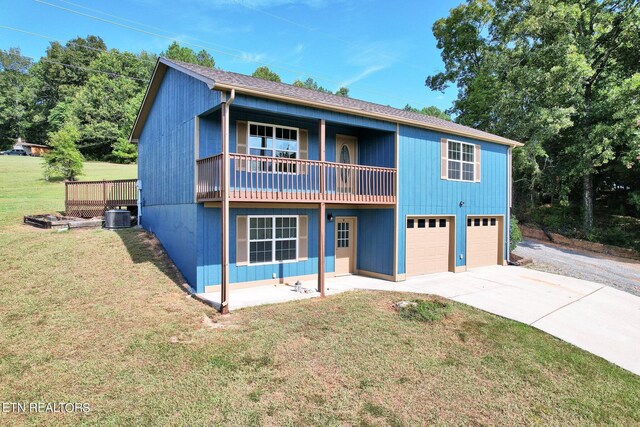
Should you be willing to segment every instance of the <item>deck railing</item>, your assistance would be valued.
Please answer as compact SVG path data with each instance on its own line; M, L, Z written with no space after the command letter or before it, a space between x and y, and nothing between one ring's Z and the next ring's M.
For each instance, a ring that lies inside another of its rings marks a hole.
M87 218L103 215L105 210L115 207L137 206L137 202L138 196L136 179L126 179L128 180L96 181L65 181L65 209L66 215Z
M277 158L233 153L229 155L230 159L229 184L229 199L233 201L271 201L316 202L374 204L393 204L396 199L395 189L396 169L389 168L285 158ZM197 195L198 201L216 201L222 199L222 154L197 160L198 170Z

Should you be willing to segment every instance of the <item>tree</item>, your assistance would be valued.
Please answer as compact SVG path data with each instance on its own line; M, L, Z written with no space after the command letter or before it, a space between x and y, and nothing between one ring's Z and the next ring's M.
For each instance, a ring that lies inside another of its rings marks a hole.
M5 149L9 147L17 138L25 136L24 133L26 123L24 117L26 113L25 90L29 80L29 70L32 65L31 59L22 55L19 48L11 48L8 50L0 50L0 148Z
M57 42L51 42L45 55L30 69L29 108L27 115L28 125L26 131L28 140L35 143L46 143L47 136L51 131L48 120L49 114L57 103L75 95L79 88L83 86L92 74L90 67L91 62L96 58L107 48L101 37L90 35L85 38L78 37L67 42L64 46Z
M314 90L325 93L331 93L331 91L319 85L313 78L309 77L304 81L302 81L298 79L293 82L294 87L295 86L304 88Z
M90 64L92 68L101 72L94 73L74 97L71 106L74 116L77 120L80 136L78 143L80 149L85 156L92 159L103 159L128 163L136 160L135 146L126 141L143 98L153 64L141 60L137 55L112 49L101 53L99 57Z
M48 179L51 174L59 175L65 179L74 181L82 173L84 158L78 149L76 144L80 137L78 129L74 125L67 124L63 128L49 136L49 143L54 149L44 156L45 179Z
M405 111L409 111L426 115L438 118L449 121L451 121L451 117L443 111L438 108L439 107L431 106L424 107L420 110L411 106L411 105L407 104L404 108Z
M271 70L266 66L261 66L256 69L252 74L253 77L259 78L275 82L281 82L281 79L279 75Z
M191 63L207 67L214 68L215 66L215 60L205 49L201 50L197 53L190 48L181 46L175 41L167 48L167 50L161 53L160 56L179 61Z
M340 87L336 92L335 94L339 96L348 97L349 97L349 89L345 87Z
M638 174L638 156L640 152L640 101L637 84L640 67L640 16L638 0L578 0L559 2L550 0L506 1L470 0L451 10L448 17L438 20L432 27L445 65L445 71L428 77L425 84L433 90L443 90L450 83L456 83L460 92L452 110L457 116L455 121L526 142L525 149L514 153L514 173L520 194L547 195L568 204L579 193L582 200L584 233L589 234L593 225L594 194L626 184L620 181L625 175L618 175L614 183L603 179L605 171L617 169L613 165L623 165Z
M319 91L319 92L331 94L331 91L321 86L312 78L307 78L304 82L298 79L293 82L293 85L299 87ZM345 87L340 87L335 94L341 96L348 97L349 89Z

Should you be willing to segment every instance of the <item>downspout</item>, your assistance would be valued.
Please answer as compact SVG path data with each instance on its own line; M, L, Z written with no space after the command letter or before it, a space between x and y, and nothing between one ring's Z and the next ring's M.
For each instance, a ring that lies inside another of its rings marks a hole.
M223 139L222 143L223 161L223 188L222 211L222 261L221 284L221 301L220 312L224 314L229 312L228 290L229 282L229 192L230 168L229 145L229 108L235 98L235 89L231 89L230 97L226 101L222 110L223 116Z
M511 219L512 197L512 147L508 147L507 156L507 207L506 230L506 265L510 264L510 229Z

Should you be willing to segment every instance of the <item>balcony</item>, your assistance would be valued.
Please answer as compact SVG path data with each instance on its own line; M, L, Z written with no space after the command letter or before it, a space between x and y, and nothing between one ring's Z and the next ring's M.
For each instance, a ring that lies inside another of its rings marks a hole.
M275 202L365 204L394 204L396 200L396 169L380 167L296 159L265 157L231 153L230 157L229 186L229 200L237 202ZM197 160L197 184L196 193L198 202L222 200L223 193L222 182L222 154Z

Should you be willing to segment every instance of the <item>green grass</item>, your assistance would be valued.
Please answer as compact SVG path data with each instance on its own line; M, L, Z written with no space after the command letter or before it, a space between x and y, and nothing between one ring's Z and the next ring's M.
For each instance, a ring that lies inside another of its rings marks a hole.
M7 156L0 156L0 176L2 180L0 184L0 225L17 220L28 214L34 214L51 213L64 210L64 197L65 193L64 182L59 180L51 182L45 181L43 177L42 159L35 157ZM78 180L127 179L137 177L137 165L126 165L97 162L86 162L84 168L84 175L80 176Z
M0 159L0 190L3 215L0 224L0 400L6 402L89 402L92 411L87 414L43 414L21 415L0 413L0 425L363 425L473 424L494 425L548 424L555 425L597 424L636 425L640 424L640 378L607 362L530 327L451 302L447 315L435 323L408 321L392 308L392 303L424 296L377 292L351 292L328 298L244 309L223 318L184 294L177 285L179 279L156 240L141 231L74 230L60 233L21 225L22 214L60 209L62 193L53 184L41 183L36 159ZM96 163L92 165L110 178L131 177L130 168ZM12 177L7 166L21 173L21 178ZM39 197L31 199L34 186Z
M401 317L411 320L420 321L429 323L441 320L449 314L451 310L451 305L447 301L439 300L429 300L417 299L413 301L415 304L406 305L399 310Z

